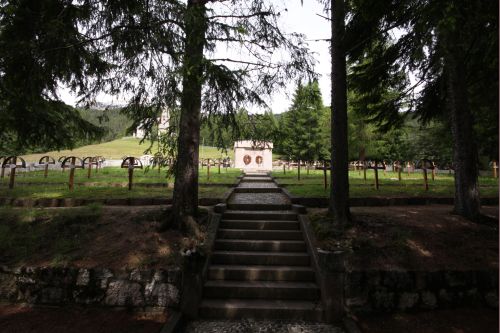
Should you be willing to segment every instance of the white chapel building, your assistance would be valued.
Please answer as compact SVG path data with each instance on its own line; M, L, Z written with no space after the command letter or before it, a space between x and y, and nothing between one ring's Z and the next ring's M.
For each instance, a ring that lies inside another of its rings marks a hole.
M235 168L239 168L245 171L272 171L272 154L273 144L272 142L244 140L242 141L236 141L234 144L234 160Z

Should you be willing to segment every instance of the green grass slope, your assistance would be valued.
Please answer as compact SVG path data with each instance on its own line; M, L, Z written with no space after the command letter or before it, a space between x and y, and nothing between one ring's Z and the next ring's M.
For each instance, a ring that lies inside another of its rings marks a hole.
M139 157L143 155L145 150L150 147L150 142L145 141L144 143L140 144L140 139L129 137L126 137L112 141L98 144L89 145L70 150L52 151L44 153L27 155L21 156L28 162L38 162L42 156L47 155L57 158L61 156L71 156L73 155L78 157L95 156L102 156L108 159L121 159L124 155ZM234 158L234 154L233 150L228 150L227 153L220 151L215 147L200 146L200 158L221 158L227 156ZM157 150L157 146L155 145L152 150L153 154Z

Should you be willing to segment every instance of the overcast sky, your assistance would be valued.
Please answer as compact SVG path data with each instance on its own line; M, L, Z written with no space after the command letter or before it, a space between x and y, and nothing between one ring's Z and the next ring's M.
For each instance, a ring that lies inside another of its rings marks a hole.
M328 39L330 36L330 25L329 21L317 15L318 14L324 16L326 15L323 10L323 5L319 4L317 0L303 0L303 5L301 5L301 1L297 0L286 0L288 12L283 17L283 22L284 30L288 32L297 32L306 35L310 50L312 51L317 62L315 69L320 76L319 81L324 103L326 105L330 105L330 83L331 61L329 50L329 43L326 41L313 41L319 39ZM290 96L287 97L285 94L275 95L271 106L274 113L280 113L287 110L291 104L291 96L296 87L293 83L290 83L288 89Z
M323 6L315 0L303 0L303 6L300 0L288 0L281 3L286 4L288 11L284 13L281 18L282 27L285 32L297 32L306 35L311 53L312 51L317 62L315 70L320 75L319 82L323 97L323 101L325 105L330 105L330 83L329 79L330 67L329 44L327 41L313 41L317 39L327 39L330 35L330 26L327 20L318 16L317 14L324 15ZM276 94L271 98L270 105L273 113L280 113L287 110L290 106L291 102L291 97L295 88L295 84L290 82L287 90L287 94L283 93ZM105 104L125 104L123 97L113 97L105 95L100 95L97 99L98 102ZM67 89L60 89L60 95L65 103L75 106L75 97L71 95ZM251 112L262 112L263 110L256 109Z

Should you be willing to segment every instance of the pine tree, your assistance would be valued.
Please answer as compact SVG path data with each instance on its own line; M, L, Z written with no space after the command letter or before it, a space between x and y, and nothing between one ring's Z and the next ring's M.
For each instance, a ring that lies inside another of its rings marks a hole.
M290 110L282 115L280 119L280 130L281 134L280 149L290 158L297 161L313 162L325 158L328 154L328 147L324 147L324 132L322 122L324 108L318 82L310 82L305 85L299 84L295 92Z
M329 212L337 226L342 227L349 223L351 219L349 205L348 155L347 100L346 35L345 23L346 19L346 0L331 0L331 92L331 157L331 172Z
M398 89L399 93L388 100L386 111L383 107L371 109L378 118L390 120L393 115L403 108L415 111L423 121L446 117L452 134L454 150L453 163L455 170L455 212L475 221L480 215L479 189L477 181L478 171L478 156L474 130L474 114L480 110L497 115L498 105L498 89L498 1L475 1L455 0L444 3L426 0L408 0L391 4L384 12L369 12L366 1L353 1L351 26L365 26L365 30L371 32L364 38L365 43L353 43L348 55L353 61L357 59L359 66L353 73L353 86L361 94L375 98L381 95L375 90L382 84L390 84L403 72L413 71L417 77L416 85ZM392 40L389 30L400 27L403 34L396 41ZM385 46L369 54L370 62L366 63L367 54L377 45ZM415 91L417 87L421 88L420 92ZM352 35L353 40L360 37Z

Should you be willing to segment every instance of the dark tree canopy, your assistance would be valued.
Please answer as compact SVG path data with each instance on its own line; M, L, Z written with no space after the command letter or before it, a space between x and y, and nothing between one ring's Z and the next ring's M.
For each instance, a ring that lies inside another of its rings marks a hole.
M103 70L105 62L100 60L97 53L83 45L85 38L78 29L78 23L91 19L91 7L88 3L56 0L39 1L31 0L10 1L2 0L0 4L0 151L7 150L16 153L41 144L48 148L71 147L78 139L95 137L102 134L99 128L82 119L77 111L61 102L58 93L58 84L63 83L75 89L88 88L89 78Z
M360 96L366 110L379 120L394 123L395 107L377 108L378 101L385 99L376 83L382 81L388 88L395 82L399 82L402 75L412 72L416 78L416 83L407 88L399 87L386 101L386 106L399 105L401 109L413 111L424 123L436 118L449 125L453 140L453 162L455 169L455 212L475 220L479 215L478 160L477 135L489 134L495 136L498 143L498 127L493 129L496 125L481 123L478 118L493 120L498 119L498 2L455 0L444 3L427 0L415 0L388 2L381 5L382 10L368 11L370 2L352 0L352 18L349 24L355 32L357 27L368 26L365 43L352 44L349 53L354 66L351 76L352 87ZM399 27L400 38L392 38L391 31Z

